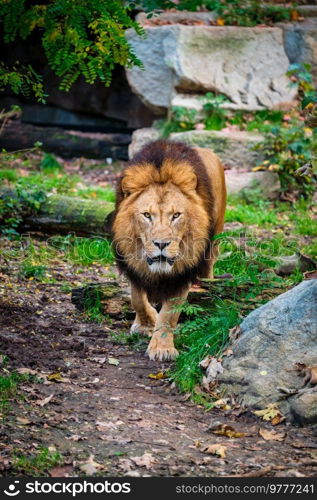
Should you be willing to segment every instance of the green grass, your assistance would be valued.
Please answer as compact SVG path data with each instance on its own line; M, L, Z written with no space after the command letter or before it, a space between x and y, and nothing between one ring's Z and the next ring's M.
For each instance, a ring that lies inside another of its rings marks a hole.
M18 388L19 384L27 382L31 379L30 375L26 374L19 374L15 372L9 372L5 367L8 361L6 356L1 355L1 362L2 368L0 372L0 414L3 419L6 415L10 408L10 401L14 399L19 398Z
M312 219L311 217L303 215L302 216L294 215L290 214L290 220L295 222L295 232L301 235L309 236L313 236L317 237L317 219Z
M44 153L42 160L41 158L40 167L41 171L45 173L55 173L59 171L63 170L63 168L61 164L56 160L55 156L49 153Z
M97 263L106 266L114 262L114 254L113 254L111 241L107 238L97 237L86 238L82 237L76 237L72 235L69 235L64 237L60 236L53 237L49 239L49 245L60 251L66 260L78 266L92 266Z
M0 181L7 180L5 181L12 182L16 182L18 179L18 175L16 170L12 169L0 169Z
M32 169L28 170L29 174L24 176L18 175L18 171L13 168L4 168L5 162L1 163L1 153L0 156L0 181L5 180L21 190L42 191L46 193L54 192L60 194L66 194L69 196L74 196L112 202L116 201L114 190L110 187L88 186L83 188L83 179L78 175L68 174L63 171L63 166L56 160L55 156L49 153L44 153L38 164L38 171ZM9 153L4 154L10 164L10 157ZM30 163L27 160L21 164L26 163L25 167L30 167ZM12 156L12 161L16 158Z
M317 239L315 239L315 241L310 244L304 246L303 249L304 254L305 254L316 260L317 260Z
M273 224L277 224L278 220L276 211L270 208L270 203L266 201L259 201L255 204L250 204L244 201L240 200L238 201L234 199L229 198L228 202L228 206L226 212L226 222L240 222L244 224L253 224L257 225L262 226Z
M29 476L43 476L47 475L49 470L58 465L62 464L62 456L58 451L54 451L47 448L41 447L39 451L32 455L28 456L20 454L17 451L13 459L12 470L17 473Z
M70 175L66 174L58 173L55 171L50 174L44 173L33 173L26 177L20 177L17 183L19 187L25 190L36 188L37 190L41 190L47 193L54 191L60 194L71 194L76 185L80 180L79 176Z
M34 264L27 260L24 260L21 265L20 276L28 279L30 278L34 278L40 281L44 279L46 276L47 270L47 266Z
M90 187L79 189L77 191L76 196L83 198L90 198L98 200L111 202L115 202L115 193L113 189L109 188L103 188L96 186L92 187Z

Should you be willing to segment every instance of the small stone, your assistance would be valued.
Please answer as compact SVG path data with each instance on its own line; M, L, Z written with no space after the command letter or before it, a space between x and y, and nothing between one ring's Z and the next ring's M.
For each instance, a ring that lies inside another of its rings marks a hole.
M297 397L292 398L291 407L291 413L293 420L297 423L301 425L317 423L317 389L316 387L309 389L304 391Z

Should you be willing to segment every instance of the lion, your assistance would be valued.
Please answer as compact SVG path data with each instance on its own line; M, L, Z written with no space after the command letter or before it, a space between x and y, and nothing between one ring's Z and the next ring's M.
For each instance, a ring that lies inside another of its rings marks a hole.
M218 158L211 150L202 148L192 148L182 143L163 140L159 140L148 144L131 160L118 182L116 206L112 225L113 239L117 265L120 272L126 276L131 284L131 301L136 314L131 330L152 336L146 352L152 360L173 360L178 354L174 342L174 332L179 318L180 308L175 306L185 301L191 286L197 278L213 277L213 267L218 254L217 243L213 238L223 231L226 200L226 190L223 166ZM158 313L155 304L162 304Z

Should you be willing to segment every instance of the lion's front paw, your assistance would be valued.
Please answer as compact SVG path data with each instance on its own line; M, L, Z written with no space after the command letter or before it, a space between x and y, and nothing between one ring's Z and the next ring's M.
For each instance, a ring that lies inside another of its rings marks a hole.
M157 361L171 360L175 359L178 355L179 354L175 347L163 348L151 348L149 344L147 351L146 351L148 355L151 360L159 360Z
M130 329L130 333L133 334L133 333L137 333L151 337L153 332L153 327L145 326L142 325L136 322L134 322L131 327Z
M174 346L173 338L173 334L165 332L159 333L161 332L155 332L153 335L146 352L151 360L157 360L161 361L166 360L173 360L178 356L178 352Z

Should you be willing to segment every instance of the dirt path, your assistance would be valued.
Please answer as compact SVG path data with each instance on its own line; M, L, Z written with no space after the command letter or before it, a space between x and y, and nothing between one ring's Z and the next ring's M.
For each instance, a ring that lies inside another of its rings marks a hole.
M237 475L302 476L316 475L317 467L316 429L301 429L281 424L275 429L280 433L287 433L283 442L265 441L259 434L259 427L266 427L253 414L216 410L206 413L204 409L188 401L166 380L153 380L148 375L168 368L168 364L152 362L145 357L144 353L114 342L110 333L127 332L128 324L114 321L111 327L87 322L71 303L70 295L62 292L61 288L25 280L12 282L6 274L1 274L2 287L0 298L0 352L9 356L9 368L33 370L45 383L27 383L23 388L24 399L15 402L1 426L0 469L4 475L12 475L12 454L32 455L41 447L54 447L63 455L63 465L52 470L51 475L84 475L83 465L90 461L87 471L104 475L159 476L206 476ZM235 439L213 434L208 428L224 422L247 436ZM225 456L211 455L202 450L210 444L224 445ZM64 280L68 277L73 283L79 278L61 269Z

